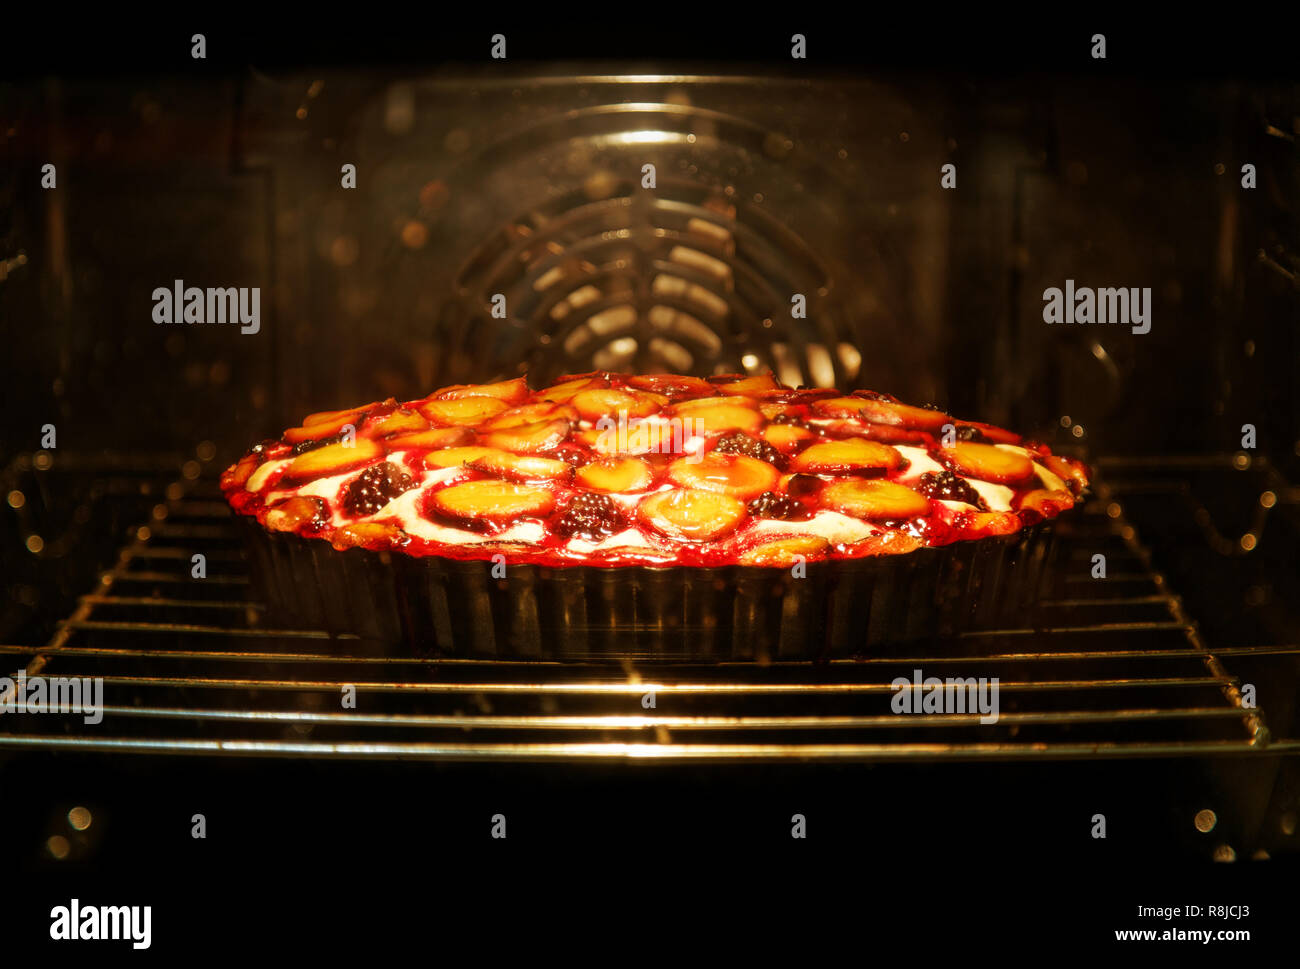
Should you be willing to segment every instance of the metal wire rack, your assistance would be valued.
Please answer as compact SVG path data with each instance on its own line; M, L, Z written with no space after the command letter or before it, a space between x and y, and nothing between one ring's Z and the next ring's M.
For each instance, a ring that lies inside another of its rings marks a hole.
M563 762L947 761L1296 754L1300 739L1271 736L1263 710L1244 707L1238 681L1229 670L1235 656L1300 655L1298 645L1211 649L1106 493L1057 523L1057 552L1036 613L1017 628L981 630L916 651L820 664L608 665L494 662L366 655L360 641L308 629L272 628L253 599L235 531L213 480L203 477L167 490L168 497L44 647L0 645L31 676L104 678L104 721L89 727L79 713L4 718L0 723L0 749L251 757ZM919 669L926 676L998 677L1001 701L997 723L980 724L980 713L902 715L891 712L891 681ZM190 556L199 551L208 561L208 577L191 579ZM1107 557L1108 578L1094 579L1088 564L1097 552ZM341 703L346 686L355 688L355 709Z

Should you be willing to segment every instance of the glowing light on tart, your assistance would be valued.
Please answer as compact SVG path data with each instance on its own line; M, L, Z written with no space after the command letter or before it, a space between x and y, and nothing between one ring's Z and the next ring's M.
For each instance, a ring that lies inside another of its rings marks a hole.
M226 470L220 484L237 513L256 516L263 527L326 540L339 549L393 550L416 556L486 557L495 548L515 560L562 566L584 563L784 566L819 559L903 554L921 547L1007 534L1063 513L1082 500L1088 486L1088 468L1014 433L865 391L790 390L768 375L703 378L665 374L633 376L602 372L570 375L534 393L522 379L444 388L418 400L316 412L276 441L263 441Z
M714 387L701 378L668 374L653 374L651 375L632 376L628 380L629 385L638 389L670 397L709 395L713 393Z
M643 418L655 413L661 408L661 403L642 392L632 392L606 388L583 390L573 396L571 404L581 417L589 421L596 422L604 418L618 420L621 416L625 419Z
M744 398L704 398L699 400L675 404L674 415L691 421L691 426L703 434L719 435L734 431L750 433L758 431L764 425L764 419L760 411Z
M707 454L697 461L690 458L683 458L673 462L668 469L669 480L684 487L706 490L745 500L757 497L776 485L780 472L766 462L738 454L720 454L715 451Z
M551 450L563 442L568 435L570 428L570 423L562 418L549 420L544 420L486 432L481 435L481 439L485 445L520 452L533 454Z
M776 390L779 386L771 373L737 380L717 383L716 388L722 393L730 395L749 395L766 391Z
M789 452L804 443L816 439L816 434L808 428L790 424L777 423L769 425L763 429L762 439L783 452Z
M575 484L593 491L605 493L626 493L643 491L650 487L654 477L649 465L643 460L633 457L606 458L591 462L577 469L574 474Z
M285 479L300 482L366 465L382 457L386 452L380 444L372 439L359 438L352 442L337 442L306 452L294 459L285 472Z
M399 526L391 523L367 522L357 522L336 530L331 539L331 545L340 550L371 544L402 545L408 538Z
M476 385L460 385L446 388L432 395L438 400L450 400L485 397L498 399L510 404L519 404L529 396L530 392L524 377L520 377L492 384Z
M510 405L506 402L495 397L485 396L466 396L445 400L437 399L423 402L418 405L420 412L433 423L443 425L461 425L472 426L480 423L508 409Z
M793 470L817 474L836 474L851 473L877 469L891 471L902 467L904 460L899 451L888 445L856 438L814 444L796 455L790 465Z
M746 506L736 498L715 492L695 489L680 489L660 492L642 501L638 509L641 520L656 531L670 538L689 541L702 541L713 540L734 530L746 516Z
M520 517L540 517L549 513L554 506L554 496L546 488L485 479L465 482L448 486L429 494L428 505L431 511L449 520L465 524L467 528L479 530L485 527L505 525Z
M373 426L373 435L378 436L386 436L400 434L412 434L429 428L429 421L417 412L398 410L376 421Z
M602 382L586 377L563 382L538 392L536 397L541 400L556 402L563 402L568 401L579 392L585 389L597 386L603 386Z
M474 435L468 428L456 427L436 428L393 436L384 444L394 450L419 449L439 449L454 448L472 440Z
M1034 476L1033 462L1023 455L988 444L964 442L956 442L951 447L943 448L938 456L956 472L983 480L1003 484L1017 484Z
M859 397L840 397L816 402L813 406L816 413L829 417L853 418L873 423L934 432L939 430L953 419L941 412L890 401Z
M319 412L308 415L304 418L302 424L305 429L325 424L332 424L336 426L341 426L351 421L362 413L366 411L366 407Z
M822 490L819 500L822 507L855 517L873 521L909 519L926 514L929 510L929 499L902 484L885 480L853 479L832 483Z
M1046 517L1051 517L1073 506L1073 498L1068 492L1038 489L1021 496L1020 508L1034 511Z
M788 568L798 563L824 558L831 550L830 544L826 539L816 536L795 536L763 543L742 553L739 558L739 564L746 565Z
M525 454L516 454L512 452L494 448L468 462L468 467L490 474L517 480L557 480L568 477L572 470L571 466L564 462L555 459Z
M355 410L335 413L331 416L313 415L322 418L312 424L286 430L283 436L285 440L291 443L298 443L323 439L337 434L345 427L356 422L362 411Z
M492 452L493 448L481 446L464 446L431 451L425 455L424 461L427 466L437 468L451 468L467 465Z
M576 410L569 406L546 401L522 405L506 411L482 423L482 430L496 430L517 427L538 422L547 419L560 418L571 421L577 421L579 416Z

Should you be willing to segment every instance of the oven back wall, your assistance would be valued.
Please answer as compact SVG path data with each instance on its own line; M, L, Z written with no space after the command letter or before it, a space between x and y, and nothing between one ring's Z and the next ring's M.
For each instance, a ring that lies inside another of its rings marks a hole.
M1236 449L1245 422L1258 426L1261 450L1294 461L1296 384L1295 143L1270 133L1294 128L1293 86L933 79L612 78L582 64L541 76L481 76L451 69L423 78L352 72L197 79L26 82L5 88L2 320L11 351L2 367L10 404L2 444L7 454L36 447L43 424L59 426L59 447L190 450L198 440L216 440L224 457L316 410L389 396L414 397L446 382L488 379L528 368L539 379L599 365L698 372L775 367L788 381L873 387L1059 438L1067 415L1094 451ZM1043 324L1043 292L1072 278L1079 285L1151 288L1153 330ZM259 291L260 332L245 334L235 325L154 323L155 289L184 286ZM1242 160L1257 158L1258 188L1240 188ZM58 187L41 189L41 165L56 165ZM940 187L944 164L956 165L957 188ZM792 314L794 295L806 297L806 319Z
M265 423L274 355L262 303L262 332L243 336L238 325L201 323L156 324L154 290L196 287L210 288L272 290L267 178L232 166L237 116L237 86L225 80L103 81L67 80L12 86L4 90L0 148L4 153L3 257L22 257L0 283L0 313L8 349L0 375L5 380L7 413L0 442L5 458L41 447L42 425L55 424L57 447L67 453L192 451L197 443ZM42 188L46 164L54 165L54 187Z

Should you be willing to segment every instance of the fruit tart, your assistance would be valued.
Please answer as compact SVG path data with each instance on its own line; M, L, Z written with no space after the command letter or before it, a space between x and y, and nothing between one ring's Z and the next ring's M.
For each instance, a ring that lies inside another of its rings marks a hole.
M276 439L260 442L223 473L221 487L247 538L255 581L275 611L288 619L359 636L374 648L463 656L586 660L627 657L699 661L801 659L844 656L1014 616L1033 604L1051 536L1044 524L1079 502L1089 483L1086 466L1014 433L872 392L788 388L771 375L698 377L597 372L566 377L551 387L531 390L524 378L444 388L421 400L383 402L312 414Z

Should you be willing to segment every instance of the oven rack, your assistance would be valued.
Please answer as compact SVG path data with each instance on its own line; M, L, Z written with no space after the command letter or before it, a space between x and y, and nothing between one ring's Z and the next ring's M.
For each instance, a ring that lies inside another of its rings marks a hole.
M1271 736L1263 709L1246 709L1231 667L1236 658L1300 655L1300 645L1210 648L1102 483L1088 505L1057 523L1058 544L1036 615L1020 627L978 631L919 650L820 664L571 664L367 656L362 641L307 629L271 629L249 594L249 582L232 521L211 475L196 476L192 461L153 514L45 646L0 645L29 676L103 677L104 719L87 726L79 714L7 716L0 720L0 749L244 757L552 762L1031 761L1102 758L1296 754L1300 739ZM979 713L910 715L891 713L892 679L925 676L999 677L1000 703L998 722L981 724ZM1108 578L1092 579L1088 564L1098 551L1107 556ZM199 551L207 558L207 578L190 578L190 556ZM342 709L344 687L355 688L356 708Z

